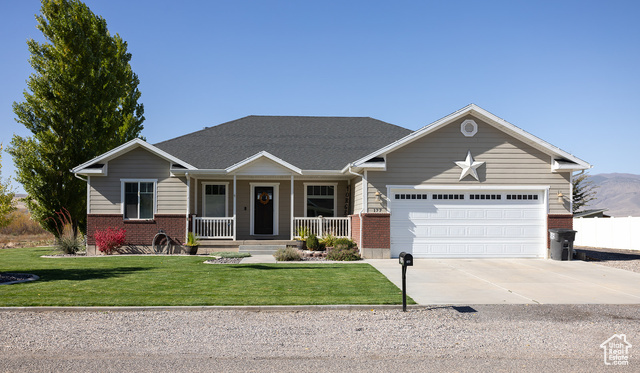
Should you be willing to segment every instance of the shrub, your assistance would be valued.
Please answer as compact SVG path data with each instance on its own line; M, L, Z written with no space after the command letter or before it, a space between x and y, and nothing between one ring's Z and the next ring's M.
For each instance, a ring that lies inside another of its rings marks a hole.
M94 237L96 244L97 249L105 254L109 255L125 244L125 229L121 229L115 230L110 227L105 230L99 230L95 232Z
M33 220L27 210L18 209L12 212L10 218L11 221L8 226L0 229L0 234L17 236L24 235L31 235L50 234L40 226L40 224Z
M295 248L291 247L289 247L282 249L278 249L274 255L277 261L300 261L301 259L301 255L299 250Z
M64 225L61 232L57 238L54 246L65 254L74 254L80 251L84 248L84 240L82 235L75 233L73 227L70 223Z
M55 247L59 250L66 254L74 254L84 248L84 239L82 235L77 232L72 223L71 215L67 209L63 208L61 210L55 212L56 217L50 217L45 220L54 220L57 235L56 236Z
M353 247L354 248L347 248L342 245L341 246L337 246L330 250L327 255L327 260L340 261L354 261L362 259L359 253L357 248Z
M336 237L330 234L327 234L323 239L321 242L325 247L334 247L335 245Z
M334 248L339 249L351 249L356 247L356 246L355 242L348 238L339 238L334 240Z
M310 234L307 239L306 241L306 245L308 249L313 251L318 250L320 246L318 238L314 234Z

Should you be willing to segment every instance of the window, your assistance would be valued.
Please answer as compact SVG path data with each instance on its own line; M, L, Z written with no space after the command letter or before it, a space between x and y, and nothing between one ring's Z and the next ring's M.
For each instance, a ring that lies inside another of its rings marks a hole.
M336 202L335 195L336 185L306 185L306 217L315 217L319 216L328 217L335 217Z
M125 219L153 219L155 211L156 181L154 180L121 180L122 186L123 214Z
M203 217L226 217L228 209L227 206L227 198L226 194L227 188L227 184L203 184Z

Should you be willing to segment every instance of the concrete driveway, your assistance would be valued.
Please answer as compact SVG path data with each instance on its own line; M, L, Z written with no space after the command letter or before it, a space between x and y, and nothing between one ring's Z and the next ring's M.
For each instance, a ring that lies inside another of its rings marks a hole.
M414 259L414 266L407 269L407 294L421 305L448 304L634 304L640 304L640 273L633 272L607 267L583 261L557 261L541 259ZM396 259L373 259L365 260L401 288L401 267Z

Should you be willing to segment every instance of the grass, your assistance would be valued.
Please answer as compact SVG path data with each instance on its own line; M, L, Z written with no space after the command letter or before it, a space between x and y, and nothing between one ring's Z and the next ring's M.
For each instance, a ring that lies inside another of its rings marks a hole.
M0 285L0 306L139 306L202 305L322 305L345 304L401 304L401 291L379 272L366 263L350 264L262 264L214 265L202 263L207 258L190 256L121 256L74 258L40 258L53 252L51 248L0 249L0 272L32 273L39 276L41 280L11 285Z

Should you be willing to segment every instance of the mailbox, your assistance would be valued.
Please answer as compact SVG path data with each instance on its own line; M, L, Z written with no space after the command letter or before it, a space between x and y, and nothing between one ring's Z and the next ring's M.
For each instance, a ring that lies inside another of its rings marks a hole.
M413 255L405 252L401 252L399 255L399 262L402 267L402 288L403 308L403 312L406 312L406 274L407 266L413 266Z
M413 266L413 255L405 252L401 252L399 255L399 264L400 264L404 266Z

